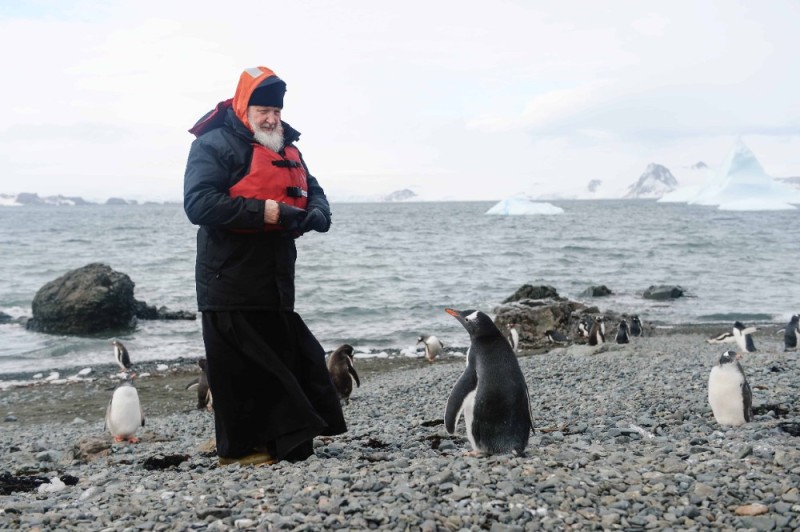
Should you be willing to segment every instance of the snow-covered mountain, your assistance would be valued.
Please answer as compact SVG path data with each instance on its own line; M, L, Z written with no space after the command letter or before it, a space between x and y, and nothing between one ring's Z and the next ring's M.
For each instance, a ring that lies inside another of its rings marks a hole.
M406 201L414 199L418 196L416 193L409 189L403 189L394 191L383 198L383 201L390 202Z
M659 164L654 163L650 163L645 170L636 183L632 184L625 193L624 198L659 198L665 194L670 192L678 187L678 181L667 168Z

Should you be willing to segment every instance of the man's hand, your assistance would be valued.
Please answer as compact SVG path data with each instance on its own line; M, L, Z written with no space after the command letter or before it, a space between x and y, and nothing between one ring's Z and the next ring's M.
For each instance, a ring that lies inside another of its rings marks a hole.
M308 212L299 229L303 232L307 232L311 230L314 230L318 232L326 232L329 230L331 223L330 217L325 215L323 211L318 208L313 208Z
M280 213L278 202L270 199L265 201L264 220L265 224L271 224L273 225L278 224Z
M285 228L289 230L295 230L300 229L300 227L307 215L307 211L284 203L278 202L277 204L279 211L279 216L278 223Z

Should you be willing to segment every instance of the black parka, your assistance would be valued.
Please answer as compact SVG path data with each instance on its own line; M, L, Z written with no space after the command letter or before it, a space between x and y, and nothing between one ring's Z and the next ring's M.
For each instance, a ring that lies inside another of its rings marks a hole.
M251 198L231 197L227 191L249 172L254 140L252 133L231 110L227 109L222 126L202 134L192 143L184 177L184 209L190 221L199 227L197 235L196 284L199 311L268 310L293 311L295 292L294 284L296 249L293 234L284 230L264 232L264 201ZM307 173L308 195L307 211L317 207L330 219L330 208L324 192L303 161ZM294 144L301 134L283 122L285 144ZM235 229L255 230L257 232L234 232Z

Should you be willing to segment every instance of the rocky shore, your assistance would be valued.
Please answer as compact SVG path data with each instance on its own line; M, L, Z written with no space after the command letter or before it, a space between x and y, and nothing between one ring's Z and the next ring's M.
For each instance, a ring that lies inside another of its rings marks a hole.
M519 360L529 386L535 426L525 456L470 457L462 420L455 435L447 434L441 421L446 400L463 367L464 357L450 352L431 365L422 359L356 360L361 382L345 409L350 431L339 437L315 440L315 456L302 463L282 463L267 467L218 467L212 444L213 420L210 412L195 409L196 396L183 388L197 373L192 360L144 369L151 375L137 382L148 419L139 444L115 443L103 431L103 414L114 383L112 368L95 371L94 380L7 388L0 394L0 454L0 487L17 486L0 493L0 528L83 530L371 529L406 530L562 530L566 529L685 530L724 529L785 530L800 528L800 354L783 352L779 337L757 337L759 352L745 354L742 362L754 395L755 421L736 429L717 426L706 400L709 371L727 346L706 344L707 333L674 330L634 339L629 345L579 346L521 353Z

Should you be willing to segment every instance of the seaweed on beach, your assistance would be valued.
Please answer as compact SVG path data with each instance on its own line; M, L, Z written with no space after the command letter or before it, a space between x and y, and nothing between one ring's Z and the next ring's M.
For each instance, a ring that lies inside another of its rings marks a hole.
M183 462L189 459L189 455L178 454L173 455L157 455L146 458L143 463L143 467L148 470L162 470L179 466Z
M51 482L51 478L35 476L18 476L7 473L0 473L0 495L9 495L15 492L29 492L37 490L39 486ZM65 485L69 486L76 485L79 479L70 475L64 475L59 478Z

